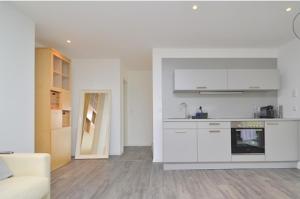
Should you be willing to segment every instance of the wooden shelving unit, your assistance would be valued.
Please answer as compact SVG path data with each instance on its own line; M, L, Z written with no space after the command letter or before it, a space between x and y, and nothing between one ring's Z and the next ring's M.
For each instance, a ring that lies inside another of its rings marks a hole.
M71 68L71 61L56 50L49 48L36 48L36 56L35 79L36 83L35 88L36 92L35 99L36 103L35 108L36 111L35 116L35 151L38 152L51 154L51 166L53 170L62 166L69 162L71 159L71 93L70 88Z

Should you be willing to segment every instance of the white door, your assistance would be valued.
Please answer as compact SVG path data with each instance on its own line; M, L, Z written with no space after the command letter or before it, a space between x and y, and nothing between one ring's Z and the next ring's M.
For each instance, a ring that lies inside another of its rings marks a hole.
M197 162L197 130L195 129L165 129L163 133L164 134L163 139L163 158L164 162Z
M294 161L298 160L298 122L296 121L284 121L268 122L268 120L265 124L265 148L266 160L269 161Z
M228 70L228 89L231 90L275 90L279 89L279 74L278 70L274 69L259 69L253 70L245 69L242 69L238 70Z
M174 73L174 90L180 91L180 90L184 91L185 90L225 90L227 87L227 74L226 70L201 70L197 69L199 70L175 70Z
M127 76L127 97L125 106L127 106L127 114L126 118L127 122L127 130L125 136L125 146L151 146L153 141L152 134L153 133L152 128L152 98L152 75L151 71L128 71Z
M198 132L198 161L201 162L218 162L231 161L231 142L230 129L199 129Z

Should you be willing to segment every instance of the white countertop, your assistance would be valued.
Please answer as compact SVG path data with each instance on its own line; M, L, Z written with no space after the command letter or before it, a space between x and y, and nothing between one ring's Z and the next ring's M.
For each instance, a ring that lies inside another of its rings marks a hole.
M274 118L270 119L266 118L231 118L219 118L201 119L193 119L175 118L171 118L169 119L164 119L164 122L217 122L215 121L222 122L240 121L300 121L300 118Z

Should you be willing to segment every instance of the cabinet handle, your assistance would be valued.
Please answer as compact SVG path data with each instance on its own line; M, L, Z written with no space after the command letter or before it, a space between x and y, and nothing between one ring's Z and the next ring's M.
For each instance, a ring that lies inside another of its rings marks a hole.
M186 133L186 131L175 131L175 133Z
M206 86L198 86L197 89L206 89L208 87Z
M220 133L222 131L218 130L209 130L209 133Z
M248 88L253 89L259 89L261 87L259 86L251 86Z
M271 122L273 123L267 123L267 125L278 125L278 123L277 123Z
M210 126L215 126L220 125L220 123L209 123Z

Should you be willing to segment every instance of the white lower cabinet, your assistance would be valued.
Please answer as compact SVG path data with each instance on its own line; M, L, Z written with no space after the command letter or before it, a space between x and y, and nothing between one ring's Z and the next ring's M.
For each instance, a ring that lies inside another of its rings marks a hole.
M231 161L231 133L230 129L198 129L198 161L201 162L227 162Z
M296 121L275 121L277 122L270 121L266 121L265 124L265 150L266 160L269 161L294 161L298 160L298 122Z
M195 129L166 129L164 130L163 143L163 156L164 162L197 162L197 130Z

